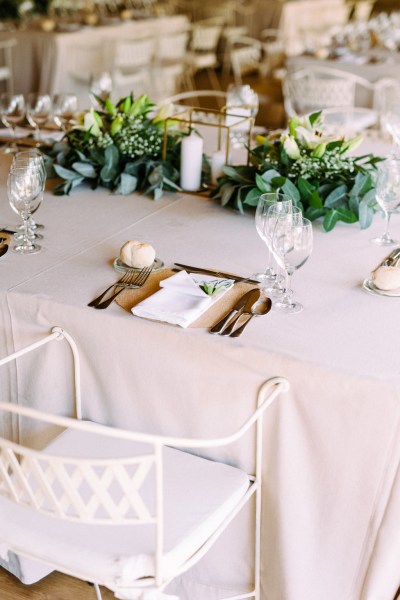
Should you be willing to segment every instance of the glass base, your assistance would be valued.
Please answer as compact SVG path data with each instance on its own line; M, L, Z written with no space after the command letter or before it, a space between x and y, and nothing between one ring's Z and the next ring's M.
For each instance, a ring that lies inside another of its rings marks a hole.
M370 241L375 244L381 246L390 246L395 245L399 243L400 242L389 237L381 236L376 238L372 238Z
M250 277L253 279L257 279L256 280L262 283L270 283L275 281L276 277L276 275L269 275L266 273L256 273Z
M43 235L41 234L33 233L32 231L32 234L28 236L30 240L35 241L33 240L43 239ZM13 235L15 241L21 241L25 238L24 237L23 233L17 233Z
M12 246L11 249L13 251L20 254L34 254L40 252L42 249L42 247L36 244L37 245L33 244L29 246L22 245Z
M296 314L302 311L303 311L304 308L302 304L297 302L290 303L274 302L273 305L273 309L286 314Z

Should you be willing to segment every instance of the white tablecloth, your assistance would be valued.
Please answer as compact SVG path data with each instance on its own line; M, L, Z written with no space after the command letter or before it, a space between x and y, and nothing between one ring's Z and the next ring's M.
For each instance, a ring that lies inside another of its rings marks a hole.
M97 71L111 68L109 62L112 52L108 44L113 41L135 39L151 36L155 38L159 36L186 30L189 22L185 16L178 16L152 18L99 27L85 27L77 31L63 32L47 32L31 30L12 32L1 37L16 37L17 43L13 56L14 88L17 93L39 92L51 94L69 92L77 94L81 110L89 104L88 85L91 70Z
M219 268L248 275L265 267L266 251L255 230L253 218L224 209L208 199L180 194L166 197L157 203L137 195L129 197L110 196L105 190L77 190L70 198L47 195L36 219L46 224L43 253L25 258L9 252L0 259L0 338L2 354L43 337L53 324L63 326L75 337L81 349L85 416L134 429L189 436L223 434L238 424L254 405L256 389L272 375L285 375L292 384L291 392L277 402L267 416L265 432L266 463L263 494L262 559L262 600L384 600L392 598L400 580L396 559L400 551L400 532L396 523L400 482L397 473L400 455L400 381L398 351L399 299L370 296L360 285L387 252L368 241L384 228L378 215L370 230L360 231L357 226L340 225L328 235L316 224L314 254L294 278L294 290L306 307L302 314L287 316L273 311L266 317L254 320L238 340L212 336L204 329L185 329L135 318L115 304L104 312L86 307L87 302L116 277L111 264L124 240L137 238L151 241L166 264L174 261ZM214 600L224 589L244 586L251 578L251 556L246 517L220 540L207 558L177 584L183 600ZM44 349L48 365L44 374L40 369L42 353L25 360L0 380L2 393L17 401L67 413L71 410L67 392L68 354L61 343ZM247 468L253 460L250 444L211 454ZM4 201L0 207L0 224L14 220ZM393 234L400 235L399 217L393 217Z

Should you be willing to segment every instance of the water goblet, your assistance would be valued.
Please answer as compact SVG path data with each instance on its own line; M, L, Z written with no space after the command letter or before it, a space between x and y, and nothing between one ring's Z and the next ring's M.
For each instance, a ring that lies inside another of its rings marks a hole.
M397 245L398 241L392 238L389 232L391 214L400 206L400 159L393 158L389 158L378 165L376 181L375 182L375 196L378 203L384 213L386 221L385 232L380 236L370 241L381 246Z
M44 186L46 181L47 173L43 154L37 149L32 149L30 150L22 151L15 154L12 163L12 167L26 167L30 166L33 168L39 168L42 175L43 181L42 200L43 198ZM32 233L32 238L40 239L44 236L37 234L37 230L45 227L41 224L37 224L31 216L29 222L29 229ZM21 234L14 234L15 239L21 239ZM17 228L21 231L23 230L23 225L21 225Z
M292 299L293 292L291 288L291 281L294 271L300 268L307 260L312 252L313 242L312 222L304 218L301 213L282 213L277 219L273 235L272 245L275 256L278 262L285 271L285 287L283 297L273 305L274 309L287 314L294 314L303 311L303 305L298 302L293 302Z
M4 125L10 129L12 134L12 142L3 152L10 153L17 152L18 148L16 142L16 126L23 121L25 117L26 111L24 96L20 94L12 94L5 92L0 95L0 119Z
M10 170L7 182L7 187L9 203L12 209L22 218L24 226L23 237L20 243L12 247L12 251L24 254L33 254L40 251L41 247L33 242L29 235L29 228L28 224L29 218L40 206L42 195L42 177L39 169L34 169L30 167L15 167Z
M78 100L76 94L66 93L55 94L53 98L53 119L56 124L64 133L67 132L74 119L74 117L78 109Z
M273 284L269 286L267 285L263 286L264 291L275 296L279 296L283 294L285 290L284 286L282 284L283 278L279 271L283 271L283 267L276 259L273 247L273 237L277 221L281 214L302 215L301 211L297 206L293 206L291 201L283 200L285 201L275 203L270 206L267 211L264 222L264 229L263 233L265 242L272 253L277 264L277 275Z
M290 197L284 194L277 192L269 192L261 195L258 201L255 216L255 221L256 229L258 234L267 246L268 255L267 262L267 266L264 273L257 273L254 277L264 285L275 281L276 277L276 272L272 262L273 256L270 245L270 239L266 238L265 224L269 207L278 202L286 203L282 207L292 207L292 201Z
M29 93L27 97L26 113L27 119L31 126L34 127L35 133L35 137L39 143L41 140L41 133L40 128L46 124L51 114L52 104L51 98L48 94Z

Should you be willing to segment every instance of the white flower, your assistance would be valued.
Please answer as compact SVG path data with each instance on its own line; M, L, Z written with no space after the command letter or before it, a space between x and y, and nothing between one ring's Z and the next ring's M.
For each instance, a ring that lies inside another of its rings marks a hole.
M283 145L284 149L289 157L290 158L294 160L297 160L301 158L300 150L296 141L292 136L287 136L284 141Z
M311 128L301 125L296 128L297 137L298 141L306 147L310 149L316 148L318 146L323 143L327 143L332 140L332 136L327 136L322 133L322 131Z
M83 117L83 125L77 126L74 128L83 131L90 131L91 135L98 137L100 136L101 132L100 126L101 122L100 116L96 113L92 107L89 112L85 113Z

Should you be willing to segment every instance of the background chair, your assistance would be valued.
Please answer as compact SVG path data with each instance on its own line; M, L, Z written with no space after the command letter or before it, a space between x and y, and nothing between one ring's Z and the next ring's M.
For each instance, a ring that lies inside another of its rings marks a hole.
M0 55L1 59L0 64L0 81L5 82L5 87L7 92L12 93L14 88L13 81L13 77L12 50L17 44L17 39L5 39L0 41Z
M296 115L304 115L319 109L338 107L355 107L359 87L365 93L372 97L373 93L373 85L368 81L349 72L340 70L320 67L313 68L303 69L287 74L283 82L283 93L285 110L288 118Z
M111 57L111 70L113 82L113 94L115 98L129 95L133 91L135 98L146 92L152 98L153 86L153 70L156 51L156 41L154 38L134 39L129 39L113 41L108 46Z
M231 41L230 48L230 60L236 86L237 85L241 85L244 76L256 73L258 73L262 67L262 43L258 40L248 37L236 37Z
M197 22L192 24L189 52L187 55L187 65L186 84L189 89L195 89L194 77L199 70L206 70L211 86L214 90L220 90L221 87L214 70L218 67L218 57L217 50L223 27L223 23L218 19L210 19Z
M185 76L186 54L189 36L189 32L181 32L172 34L160 36L156 42L156 51L153 70L153 94L152 99L157 102L162 100L166 97L179 92L183 85Z
M259 392L257 407L237 431L225 437L209 440L171 438L117 429L82 420L79 356L75 342L67 332L57 327L42 340L0 360L2 366L53 341L67 339L74 356L75 399L77 419L57 416L16 404L0 402L0 411L47 425L61 427L63 431L42 450L35 450L31 446L0 438L0 541L3 557L1 563L6 566L11 554L38 561L30 574L31 582L54 569L94 583L97 597L101 599L100 584L110 589L120 598L142 598L139 592L160 593L177 576L184 572L201 559L247 502L255 496L255 557L254 588L247 593L229 595L225 600L241 598L259 598L261 487L262 459L262 416L281 391L288 389L287 381L276 377L264 383ZM250 475L234 467L202 458L179 449L220 447L235 442L255 425L255 475Z

